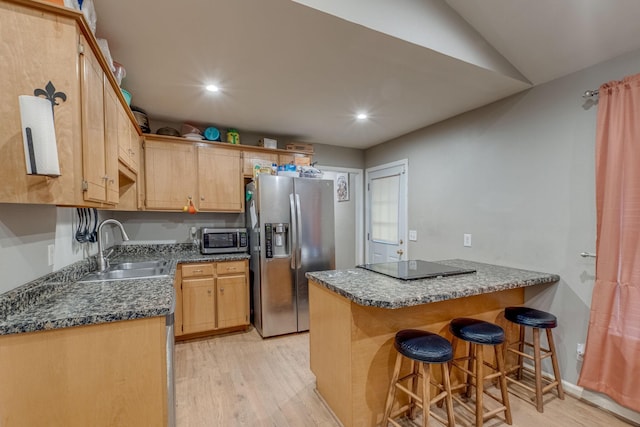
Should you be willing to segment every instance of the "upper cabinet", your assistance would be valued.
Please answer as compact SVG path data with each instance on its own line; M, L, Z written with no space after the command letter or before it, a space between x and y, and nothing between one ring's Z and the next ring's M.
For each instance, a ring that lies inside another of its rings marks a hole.
M210 145L198 144L197 153L199 209L203 210L225 212L242 212L244 208L244 183L242 177L242 162L240 150Z
M156 210L181 210L191 201L198 210L224 212L242 212L244 208L244 186L241 165L241 152L237 149L222 147L211 144L181 141L176 138L148 135L145 138L145 162L146 208Z
M24 5L1 1L0 6L0 87L3 100L0 104L0 148L3 166L0 170L0 202L19 203L84 204L81 184L82 171L80 93L78 70L78 50L79 32L74 18L62 16L56 17ZM61 176L53 178L44 176L27 175L26 171L20 112L18 100L20 95L33 95L36 88L45 90L49 81L53 90L49 92L58 105L53 108ZM67 100L62 100L61 92Z
M144 150L145 158L145 164L146 208L154 210L182 210L189 200L195 200L197 183L195 149L193 144L186 142L172 142L157 140L150 136L146 136Z
M98 60L92 51L88 47L85 39L81 37L79 46L80 54L80 68L82 119L82 147L84 199L91 202L103 202L113 204L118 202L118 177L117 154L118 120L118 100L113 89L105 79L105 75Z
M127 144L132 153L125 160L135 179L138 166L135 160L140 153L131 149L132 129L140 137L139 131L134 127L134 120L97 45L80 12L44 3L21 0L0 0L0 88L4 100L0 105L0 151L5 166L0 170L0 203L37 203L78 206L115 207L119 200L119 156L120 130L125 118L129 120ZM56 177L27 175L19 103L19 95L33 95L36 89L41 94L46 93L53 102L54 121L61 176Z

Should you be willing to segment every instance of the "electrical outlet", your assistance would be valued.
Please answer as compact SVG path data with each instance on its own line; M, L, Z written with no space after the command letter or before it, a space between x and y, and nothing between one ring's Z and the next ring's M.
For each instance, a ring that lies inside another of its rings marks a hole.
M463 246L466 247L471 247L472 245L472 235L470 234L463 234Z
M412 241L417 241L417 230L409 230L409 240Z
M49 245L48 246L48 264L49 266L53 266L54 265L55 249L55 245L51 244Z
M578 361L582 361L584 356L585 348L585 343L579 343L577 344L576 357Z

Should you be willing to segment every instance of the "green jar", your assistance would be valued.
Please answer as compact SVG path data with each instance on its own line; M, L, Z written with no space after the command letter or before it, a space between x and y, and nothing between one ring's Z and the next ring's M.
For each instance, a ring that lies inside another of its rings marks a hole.
M227 130L227 142L233 144L240 144L240 136L237 130L238 129L235 129L231 128Z

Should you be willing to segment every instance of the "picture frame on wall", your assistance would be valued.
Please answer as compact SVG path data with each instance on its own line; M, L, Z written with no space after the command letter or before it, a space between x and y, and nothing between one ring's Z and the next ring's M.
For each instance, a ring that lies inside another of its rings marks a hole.
M349 201L349 174L345 172L340 172L336 174L335 183L336 195L336 199L338 202Z

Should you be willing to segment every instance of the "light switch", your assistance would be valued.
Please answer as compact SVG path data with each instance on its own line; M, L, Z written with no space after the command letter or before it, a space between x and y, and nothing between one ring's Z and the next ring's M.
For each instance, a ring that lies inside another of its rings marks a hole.
M463 237L463 246L466 247L471 247L472 245L472 235L470 234L464 234Z
M409 230L409 240L412 241L417 241L417 230Z

